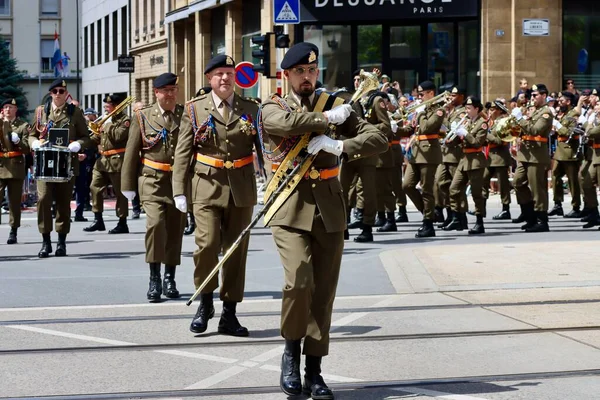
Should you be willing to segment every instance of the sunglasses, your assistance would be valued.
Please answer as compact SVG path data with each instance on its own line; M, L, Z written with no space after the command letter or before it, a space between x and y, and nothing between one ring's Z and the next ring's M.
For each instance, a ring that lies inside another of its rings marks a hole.
M423 97L424 93L425 92L418 92L417 95L417 97Z
M309 75L314 75L317 73L318 69L317 67L311 67L307 68L301 67L295 67L297 68L293 68L292 70L296 75L301 76L308 72Z
M66 90L64 89L53 89L51 92L51 93L56 95L57 94L61 94L61 95L66 93Z
M573 81L569 81L565 83L567 83L567 85L572 85L575 83Z

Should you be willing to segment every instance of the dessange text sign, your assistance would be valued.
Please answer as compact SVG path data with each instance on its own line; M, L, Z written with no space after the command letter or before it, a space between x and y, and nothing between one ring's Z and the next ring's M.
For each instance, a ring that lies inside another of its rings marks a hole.
M478 15L478 0L301 0L302 10L302 22L333 21L356 21L430 17L474 17Z

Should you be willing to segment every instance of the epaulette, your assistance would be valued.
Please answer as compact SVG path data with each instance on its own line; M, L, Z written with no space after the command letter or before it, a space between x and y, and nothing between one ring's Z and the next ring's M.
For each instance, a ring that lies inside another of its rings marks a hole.
M203 94L203 95L198 96L191 99L185 102L187 103L184 104L188 104L199 100L205 99L207 96L207 94Z
M254 98L246 97L241 97L241 99L246 101L251 102L255 104L260 105L261 103L255 99Z

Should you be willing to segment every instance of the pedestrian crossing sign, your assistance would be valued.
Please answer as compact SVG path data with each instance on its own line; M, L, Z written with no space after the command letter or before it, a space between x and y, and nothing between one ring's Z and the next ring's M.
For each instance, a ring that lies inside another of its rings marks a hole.
M296 24L300 23L300 0L274 0L274 24Z

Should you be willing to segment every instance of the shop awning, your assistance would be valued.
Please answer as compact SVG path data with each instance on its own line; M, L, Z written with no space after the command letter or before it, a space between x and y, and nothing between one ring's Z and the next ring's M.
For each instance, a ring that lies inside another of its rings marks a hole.
M168 24L176 21L182 19L187 18L192 12L189 6L185 6L167 13L164 20L164 24Z
M186 18L193 13L220 6L233 1L234 0L199 0L194 2L189 5L172 11L166 14L164 21L165 24L167 24Z

